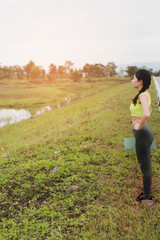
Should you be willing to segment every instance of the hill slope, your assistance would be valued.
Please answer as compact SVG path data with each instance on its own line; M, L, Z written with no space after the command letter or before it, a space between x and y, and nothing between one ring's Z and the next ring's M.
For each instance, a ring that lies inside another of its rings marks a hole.
M124 152L123 137L132 136L129 108L130 98L134 94L129 82L124 84L116 84L109 88L104 87L103 91L95 93L83 99L78 99L72 103L38 117L0 129L1 153L1 199L1 206L0 239L6 239L88 239L156 239L160 239L159 226L160 209L159 205L159 186L160 166L159 161L160 151L152 152L153 184L152 189L155 205L149 209L135 202L136 195L141 192L142 178L134 152ZM159 144L160 125L158 108L154 103L156 99L154 85L150 90L152 97L152 117L149 123L155 135L156 144Z

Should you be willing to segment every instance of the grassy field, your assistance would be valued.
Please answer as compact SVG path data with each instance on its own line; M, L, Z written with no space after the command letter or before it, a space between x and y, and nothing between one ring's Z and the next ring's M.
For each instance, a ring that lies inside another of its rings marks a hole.
M149 208L136 202L135 198L142 190L142 176L136 158L135 152L125 152L123 144L123 138L132 136L131 125L131 119L129 110L130 100L136 93L132 87L129 79L114 78L112 79L95 79L74 83L69 81L40 85L32 85L27 82L13 81L15 82L4 81L0 82L0 107L25 108L33 113L47 105L52 106L52 110L41 115L19 123L6 126L0 129L0 183L1 187L0 196L0 239L5 240L11 239L18 240L58 240L62 239L69 240L79 239L88 240L99 240L103 239L112 240L122 239L127 240L160 240L160 161L160 149L152 153L152 168L153 174L152 193L155 205ZM158 109L154 84L152 83L150 91L152 98L152 116L149 120L149 124L154 133L156 145L159 146L160 140L160 115ZM64 97L72 98L71 104L65 104ZM57 109L57 103L61 103L62 107Z
M38 110L47 105L49 105L53 108L57 108L59 103L62 107L66 103L65 98L71 99L71 101L76 100L87 97L110 88L118 84L125 83L129 78L116 78L113 82L111 77L111 79L104 79L102 78L99 82L99 79L87 79L79 83L75 83L67 79L65 80L59 79L56 83L48 84L32 84L26 80L12 80L14 79L6 80L0 80L0 108L24 108L34 113Z

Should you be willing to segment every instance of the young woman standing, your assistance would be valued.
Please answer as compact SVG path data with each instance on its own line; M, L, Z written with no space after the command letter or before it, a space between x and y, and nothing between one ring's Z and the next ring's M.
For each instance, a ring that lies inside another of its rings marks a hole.
M137 157L138 161L140 165L141 171L143 175L143 192L135 199L140 202L144 201L149 206L153 205L153 203L151 195L152 169L151 171L151 158L150 147L152 143L154 138L152 130L148 127L147 120L149 119L151 112L151 100L150 95L147 89L149 88L151 81L151 76L150 74L147 70L143 69L139 69L135 74L132 80L133 89L134 88L138 89L138 93L132 100L132 102L130 106L130 109L132 117L132 131L135 137L135 145Z

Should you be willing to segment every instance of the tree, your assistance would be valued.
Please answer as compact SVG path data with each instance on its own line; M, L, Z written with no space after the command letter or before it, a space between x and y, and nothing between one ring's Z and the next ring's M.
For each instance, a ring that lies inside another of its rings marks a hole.
M92 65L88 64L85 64L83 68L83 73L85 73L87 77L104 77L105 75L105 67L104 65L99 63L100 64L90 64Z
M61 79L62 78L66 77L66 67L61 65L59 65L58 68L58 75Z
M52 83L53 79L54 81L57 75L57 69L56 65L54 65L53 63L49 65L49 73L47 74L47 78L50 83L51 81Z
M6 78L11 79L9 78L14 78L23 79L24 73L24 72L23 68L18 65L14 65L16 66L11 66L7 67L9 66L3 66L5 67L0 66L0 77L1 79Z
M0 79L3 79L4 75L3 67L1 65L0 67Z
M49 74L53 75L54 76L55 76L57 72L57 68L56 65L52 64L50 64L49 69Z
M66 71L67 69L67 74L70 74L71 67L75 64L71 61L67 60L65 63Z
M112 77L116 75L117 74L116 69L117 67L114 62L108 62L108 63L105 68L105 72L106 76Z
M153 75L156 76L160 76L160 70L153 72Z
M127 66L127 69L125 70L129 77L130 76L131 77L137 72L139 68L136 66Z
M102 64L94 64L92 68L94 77L104 77L105 75L105 66Z
M13 71L14 73L13 68L13 66L8 66L10 67L4 66L3 71L4 69L4 76L5 78L9 78L9 79L13 77Z
M26 71L27 79L31 78L30 77L30 74L31 68L35 66L35 63L31 60L29 63L24 66L23 65L24 71L25 73Z
M152 76L154 73L153 69L149 69L149 71L151 74Z
M41 78L44 79L45 79L46 73L47 72L43 69L41 69Z
M7 77L8 71L8 67L6 66L2 67L1 65L0 72L1 72L0 77L2 79L6 77Z
M91 70L90 65L88 63L83 66L83 71L82 69L83 73L85 73L86 77L89 77Z
M81 79L83 75L82 71L75 69L76 70L72 70L71 73L71 79L75 82L81 81L79 80Z
M24 73L24 72L23 68L18 65L16 65L13 67L14 71L14 75L19 79L23 79Z
M58 68L58 73L61 74L65 74L66 72L66 67L61 65L59 65Z
M41 77L41 71L40 67L36 66L32 66L32 68L30 70L30 77L32 80L37 79Z

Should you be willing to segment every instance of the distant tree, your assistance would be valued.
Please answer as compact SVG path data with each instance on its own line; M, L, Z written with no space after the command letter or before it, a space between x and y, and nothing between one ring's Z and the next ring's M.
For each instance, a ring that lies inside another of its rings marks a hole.
M72 70L71 73L71 79L75 82L81 81L79 80L81 79L83 75L82 71L75 69L76 70Z
M27 78L28 80L30 78L30 74L31 68L35 66L35 63L31 60L29 63L24 66L23 66L25 74L26 72Z
M51 74L49 73L45 76L47 77L47 81L50 83L54 80L54 76Z
M83 71L84 74L85 72L86 77L104 77L105 75L105 67L104 65L99 63L97 64L91 64L91 65L87 63L88 64L85 64L82 71Z
M24 72L23 68L18 65L16 65L13 67L14 71L14 75L19 79L23 79L24 73Z
M14 75L14 67L12 66L8 66L10 67L5 66L4 69L5 73L5 77L9 79L13 77Z
M57 73L57 69L56 65L52 64L50 64L49 69L49 74L50 74L55 77Z
M99 63L100 64L94 64L92 68L93 73L94 77L104 77L105 75L105 66L104 65Z
M0 66L0 77L1 79L6 78L10 79L11 78L15 78L22 79L24 74L23 68L19 67L21 66L16 65L15 66L11 66L7 67L9 66L3 66L5 67Z
M91 68L89 64L88 63L83 66L83 71L82 69L83 73L85 73L86 77L89 77L91 72Z
M71 67L75 64L71 61L67 60L65 63L65 67L66 67L67 74L70 74Z
M154 76L160 76L160 70L158 70L152 73Z
M130 76L131 77L137 72L139 68L136 66L127 66L127 69L125 70L129 77Z
M105 72L106 76L112 77L116 75L117 74L116 69L117 67L114 62L108 62L108 63L105 68Z
M110 77L110 67L107 65L106 64L105 71L105 75L108 77Z
M4 73L3 68L0 64L0 79L3 79L4 77Z
M32 80L36 80L40 78L41 76L41 71L40 67L36 66L32 66L32 68L30 70L30 77Z
M149 71L151 74L152 76L154 73L153 69L149 69Z
M52 62L49 66L49 71L47 75L46 76L49 83L50 81L50 83L54 80L56 79L57 75L57 69L56 64L55 66Z
M63 78L67 76L66 69L66 67L62 65L59 65L58 67L57 74L58 72L58 77Z
M4 76L2 77L7 78L8 78L9 74L9 67L5 66L1 69L3 69Z
M41 74L40 75L41 79L43 79L44 80L46 75L46 71L42 68L39 70L41 70Z
M61 74L65 74L66 72L66 67L61 65L59 65L58 68L58 73Z
M1 67L1 62L0 64L0 79L3 79L4 77L4 71L2 65Z

